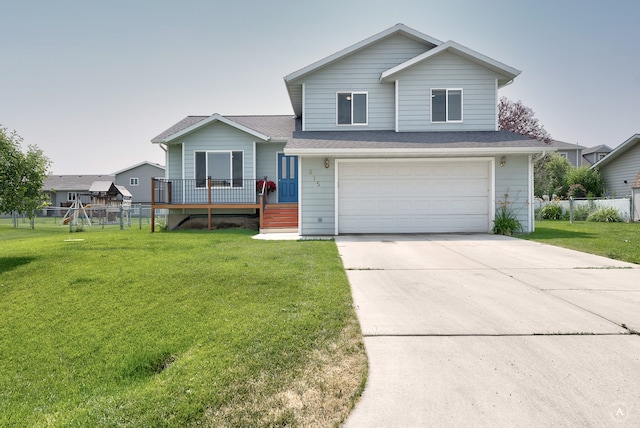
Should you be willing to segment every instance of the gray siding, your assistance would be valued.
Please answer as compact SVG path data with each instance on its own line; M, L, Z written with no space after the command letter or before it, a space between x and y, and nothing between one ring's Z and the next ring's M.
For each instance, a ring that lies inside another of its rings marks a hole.
M159 177L163 178L165 174L164 169L148 164L144 164L116 175L115 180L115 184L126 187L132 195L132 203L151 203L151 179ZM132 178L138 178L139 186L132 186L130 180Z
M601 174L605 184L606 190L611 196L619 197L623 197L631 195L631 186L640 171L640 142L635 146L623 153L600 169ZM626 179L627 184L623 183Z
M166 178L173 179L182 179L182 145L178 144L173 145L168 145L168 152L166 157L167 161L166 170Z
M325 169L324 158L299 158L301 172L300 177L302 189L299 202L302 210L300 218L300 235L335 235L335 162L334 158L329 158L330 167Z
M317 71L300 82L305 84L305 129L309 131L316 130L390 130L395 129L395 91L393 83L380 84L379 79L382 72L428 50L425 45L400 35L395 35L363 50ZM357 91L368 92L368 126L336 126L336 93L341 91Z
M256 178L261 179L266 176L268 180L273 181L277 184L277 156L278 152L283 152L285 143L261 143L256 145ZM278 200L278 191L276 188L276 191L269 194L269 203L276 203Z
M529 233L528 227L529 223L529 191L528 180L529 170L528 166L529 160L528 155L511 155L505 157L505 163L504 167L499 166L501 157L496 157L495 164L495 189L496 213L499 206L499 202L505 200L505 195L508 195L507 200L510 204L511 209L517 214L517 216L524 228L524 233Z
M444 52L434 57L414 66L403 72L398 74L399 88L398 104L399 120L399 131L450 131L455 130L472 131L491 131L496 130L496 115L497 97L496 84L497 74L469 60L449 52ZM430 111L431 89L463 88L463 123L431 123Z
M243 178L248 179L255 178L254 163L254 155L253 150L255 138L252 136L223 123L215 122L197 131L185 136L182 140L184 148L184 179L195 179L195 151L214 151L218 150L225 151L231 150L238 151L243 151L243 161L244 165Z

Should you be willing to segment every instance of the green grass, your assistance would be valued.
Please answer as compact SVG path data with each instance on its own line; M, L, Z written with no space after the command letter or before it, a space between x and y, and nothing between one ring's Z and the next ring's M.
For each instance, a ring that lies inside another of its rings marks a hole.
M346 277L335 245L332 241L282 242L252 240L250 231L149 233L149 229L89 228L71 235L66 227L37 224L34 231L26 225L14 230L4 219L0 229L0 426L246 426L307 425L321 417L322 424L336 425L347 415L364 384L366 361ZM321 392L301 409L285 397L302 393L302 388ZM343 383L317 373L326 365L342 369ZM322 403L331 400L335 409L327 410Z
M572 224L567 221L542 220L536 222L536 230L532 234L519 236L522 238L590 253L633 263L640 264L640 223L611 223L589 222L576 222Z

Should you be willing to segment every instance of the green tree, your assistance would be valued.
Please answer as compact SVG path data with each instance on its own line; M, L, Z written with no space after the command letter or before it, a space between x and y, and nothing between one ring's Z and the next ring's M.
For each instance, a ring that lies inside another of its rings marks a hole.
M534 191L538 196L547 195L551 197L554 195L561 198L566 197L569 187L567 183L567 177L572 167L568 160L555 153L553 153L538 162L537 169L533 172L538 174L534 178Z
M598 197L602 195L604 191L604 183L598 170L596 169L592 169L587 166L585 166L570 169L566 177L566 183L568 188L574 185L582 185L586 192L586 196L591 197Z
M48 200L43 191L44 182L49 173L50 161L36 145L29 145L26 154L21 151L22 138L14 131L9 133L7 129L0 126L0 213L16 213L22 215L27 215L31 220L35 215L36 210L46 205Z

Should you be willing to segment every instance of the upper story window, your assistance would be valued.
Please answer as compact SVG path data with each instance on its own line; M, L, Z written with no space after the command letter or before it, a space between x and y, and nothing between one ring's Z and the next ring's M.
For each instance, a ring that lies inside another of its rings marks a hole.
M431 89L431 122L463 122L463 112L462 105L463 93L462 89Z
M200 152L195 152L195 171L196 187L207 187L207 179L212 178L212 186L217 187L243 187L243 151L214 151L206 152L202 151Z
M599 160L601 160L608 154L604 153L598 153L597 158Z
M366 125L368 121L368 94L365 92L339 92L337 95L337 125Z
M76 192L68 192L67 196L67 201L75 201L76 199Z
M139 186L139 178L135 177L131 177L130 180L130 186Z

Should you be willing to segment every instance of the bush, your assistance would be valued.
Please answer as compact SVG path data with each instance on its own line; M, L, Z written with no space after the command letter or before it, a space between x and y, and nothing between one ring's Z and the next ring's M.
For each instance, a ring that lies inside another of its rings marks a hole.
M554 203L550 203L542 208L541 213L542 219L547 220L558 220L562 219L563 212L562 207L558 204Z
M580 206L574 206L573 211L573 220L576 221L585 221L588 217L591 212L592 212L592 208L586 205L582 205Z
M517 213L513 210L512 203L508 198L510 196L506 193L504 199L498 200L498 208L495 215L494 222L494 226L493 230L495 234L498 234L510 236L514 233L520 233L523 231L523 227L517 217Z
M618 210L612 207L604 207L606 208L601 208L589 214L586 220L593 222L622 222L622 218L619 214Z
M578 184L573 184L569 187L568 194L569 197L578 198L583 198L587 196L587 191L584 186L581 186L583 185L576 183Z
M585 192L585 196L594 197L601 196L604 190L604 184L599 171L586 166L571 169L567 172L566 179L566 183L570 189L575 185L580 185ZM576 195L573 197L582 197L577 195Z

